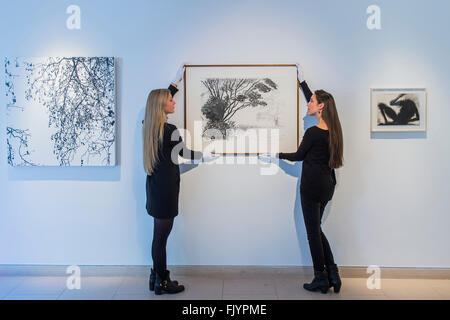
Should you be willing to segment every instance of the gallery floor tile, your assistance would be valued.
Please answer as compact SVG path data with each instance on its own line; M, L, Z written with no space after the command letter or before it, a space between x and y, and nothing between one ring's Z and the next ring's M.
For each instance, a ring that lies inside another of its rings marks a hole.
M224 268L223 271L201 274L186 274L176 269L171 275L172 280L177 280L185 286L185 291L174 295L163 294L158 296L153 292L149 292L147 267L116 268L108 266L103 269L98 266L91 268L84 267L85 273L80 277L80 289L70 289L68 285L68 275L63 276L58 270L54 275L41 276L47 272L51 273L48 269L42 268L43 273L36 268L18 268L16 274L12 268L0 275L0 299L7 300L138 300L414 300L418 299L431 300L450 300L450 280L444 279L381 279L379 287L371 289L366 278L342 277L342 287L340 293L334 293L332 288L327 294L310 292L303 289L303 283L311 281L311 277L304 274L268 272L261 274L255 274L250 272L238 273Z

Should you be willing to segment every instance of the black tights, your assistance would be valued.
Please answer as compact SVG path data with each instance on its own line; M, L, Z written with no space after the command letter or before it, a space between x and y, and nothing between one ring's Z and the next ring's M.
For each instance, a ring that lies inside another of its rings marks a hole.
M324 271L324 265L334 265L334 260L333 255L328 241L321 227L321 222L324 210L327 202L316 202L301 194L301 201L303 214L312 258L314 267L314 271Z
M166 248L167 240L171 231L173 224L174 218L168 219L162 219L154 218L154 229L152 245L152 249L153 269L160 277L164 277L165 271L167 270L166 253Z

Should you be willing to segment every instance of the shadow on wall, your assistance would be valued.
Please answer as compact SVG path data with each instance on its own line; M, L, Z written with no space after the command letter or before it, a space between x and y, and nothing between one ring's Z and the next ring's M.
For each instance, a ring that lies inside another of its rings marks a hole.
M35 166L12 167L8 165L8 181L120 181L120 176L121 172L119 166L107 167L72 167L44 166L36 168Z
M293 214L297 237L298 245L300 249L300 256L302 261L299 261L299 265L306 266L312 266L312 261L304 222L300 196L300 189L302 170L302 162L293 162L282 160L278 160L278 164L281 170L288 175L297 178L296 191L296 195ZM315 117L306 115L303 119L305 132L309 128L317 124L317 121ZM329 206L327 206L325 210L324 216L328 214L329 210ZM290 151L295 153L295 150ZM324 221L327 218L323 218Z
M153 229L153 219L148 214L145 207L146 201L145 187L146 175L143 169L142 160L142 120L145 114L145 108L142 108L136 121L134 143L135 145L133 149L138 151L135 158L135 167L133 179L133 192L136 202L136 220L138 228L136 236L136 240L141 247L141 256L146 265L151 264L151 245ZM312 261L304 223L300 197L300 186L302 170L302 162L291 163L280 159L279 164L280 168L287 174L293 177L297 178L296 195L293 213L300 253L302 261L298 261L300 265L312 266ZM317 124L317 119L313 116L306 116L303 118L305 130ZM198 164L188 164L180 164L180 173L183 174L197 167ZM325 210L322 222L325 222L329 214L332 201L330 201Z
M302 170L302 162L297 162L293 164L284 160L280 160L279 163L280 168L287 174L297 178L296 195L294 207L294 218L298 242L302 259L302 265L312 266L312 260L304 222L300 196L300 189ZM317 119L313 116L306 115L303 119L305 132L310 127L317 125ZM330 201L326 207L322 220L322 225L327 220L332 206L332 201Z
M302 170L302 162L295 162L294 164L280 159L279 163L280 167L285 173L289 175L297 178L296 193L294 208L294 218L298 242L299 247L302 260L301 266L302 265L312 266L312 260L310 251L304 222L300 196L300 189ZM313 116L305 115L303 119L304 127L304 131L313 126L317 125L317 119Z
M371 132L371 139L427 139L427 132Z

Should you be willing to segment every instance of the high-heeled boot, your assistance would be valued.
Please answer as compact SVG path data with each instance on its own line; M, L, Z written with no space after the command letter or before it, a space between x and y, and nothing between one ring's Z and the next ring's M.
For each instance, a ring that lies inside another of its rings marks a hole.
M308 290L309 291L314 291L312 292L319 290L324 294L326 294L327 293L329 289L329 285L328 276L326 271L314 271L314 278L312 282L308 284L308 283L303 284L304 289Z
M339 293L342 283L339 274L338 268L336 264L331 264L333 265L329 265L325 266L326 269L328 273L329 286L334 288L334 292L337 293Z
M149 279L149 289L150 291L154 291L155 284L156 278L156 273L152 267L151 269L151 273ZM178 281L174 280L176 281L172 281L177 285L178 285ZM169 280L171 281L170 278Z
M164 293L175 294L173 293L178 293L184 291L185 287L176 283L173 281L171 281L169 275L170 273L167 269L162 277L157 273L156 272L156 277L154 290L156 295L160 295Z

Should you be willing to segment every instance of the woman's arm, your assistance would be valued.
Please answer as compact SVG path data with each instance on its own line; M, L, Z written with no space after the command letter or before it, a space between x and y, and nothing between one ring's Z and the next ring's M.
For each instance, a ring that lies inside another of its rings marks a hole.
M297 76L298 82L301 88L307 102L307 104L310 100L313 94L309 88L306 82L305 80L304 82L303 72L301 67L299 63L296 63L297 69Z
M299 82L301 88L307 102L307 104L310 100L313 94L307 84L306 81L301 81L303 82Z
M172 97L178 92L177 84L183 79L185 65L183 64L182 64L177 71L177 73L173 80L172 80L170 85L168 89L170 90Z
M170 133L171 143L172 152L176 151L175 152L182 157L186 159L193 160L200 160L203 156L202 152L194 151L188 149L183 140L177 128L173 125L171 125L172 129Z
M296 153L279 153L278 156L279 159L285 159L291 161L303 161L307 153L310 149L312 145L313 138L311 135L311 130L307 129L301 143ZM313 94L307 84L303 79L302 72L299 64L297 64L298 72L298 81L307 102L309 102Z
M291 161L303 161L307 153L310 149L312 147L313 137L311 136L311 132L308 128L306 131L301 143L296 153L279 153L278 156L279 159L285 159Z
M203 155L203 153L198 151L194 151L187 148L187 147L181 139L182 144L183 142L183 147L179 153L180 156L186 159L193 160L198 160L202 159Z
M179 91L176 86L177 85L171 84L170 85L168 88L172 96L173 98L175 94Z

